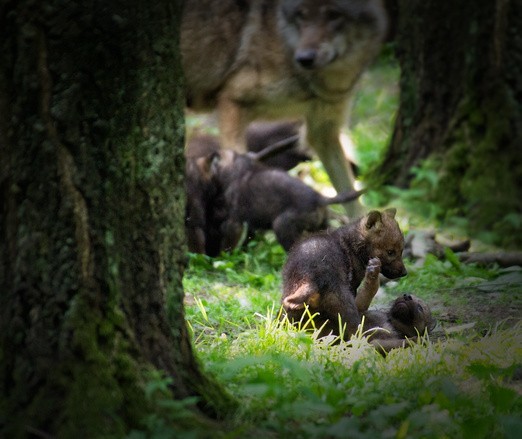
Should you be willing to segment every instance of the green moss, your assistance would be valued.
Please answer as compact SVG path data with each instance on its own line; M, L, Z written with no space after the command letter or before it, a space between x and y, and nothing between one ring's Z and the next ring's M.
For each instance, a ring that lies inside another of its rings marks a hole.
M520 162L519 153L509 138L509 114L502 118L500 111L505 111L498 102L493 101L480 104L476 101L470 104L475 110L470 111L463 107L462 116L469 115L453 132L453 137L447 142L448 148L443 155L444 159L440 173L440 182L435 199L439 203L452 214L468 217L471 234L479 234L485 230L504 230L493 238L494 243L510 247L520 246L522 242L520 235L520 226L517 221L511 221L511 231L509 221L506 223L506 216L511 217L522 214L522 205L518 194L520 189L518 185L521 178L521 169L515 165Z
M53 429L59 437L121 437L147 410L143 393L141 377L142 367L135 355L129 342L126 338L128 333L120 324L121 318L109 318L90 304L85 297L78 296L68 314L64 332L72 337L70 349L65 352L54 374L49 379L49 387L56 386L63 388L62 410ZM39 409L42 401L35 401L34 405ZM108 304L107 310L114 310L113 304Z

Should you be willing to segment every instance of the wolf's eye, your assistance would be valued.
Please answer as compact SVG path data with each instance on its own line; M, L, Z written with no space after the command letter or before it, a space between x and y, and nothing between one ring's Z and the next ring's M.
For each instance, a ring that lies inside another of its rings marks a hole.
M423 307L421 306L423 305L417 305L417 310L421 313L425 312L424 311Z
M341 12L334 10L327 10L324 15L325 18L328 22L336 27L338 27L342 26L345 21L345 17Z

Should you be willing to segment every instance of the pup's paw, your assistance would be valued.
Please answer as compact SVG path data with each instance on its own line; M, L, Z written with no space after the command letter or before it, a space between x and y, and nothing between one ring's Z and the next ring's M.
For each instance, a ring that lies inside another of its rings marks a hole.
M366 276L373 279L378 278L379 275L381 270L381 262L379 258L373 258L369 260L366 270Z

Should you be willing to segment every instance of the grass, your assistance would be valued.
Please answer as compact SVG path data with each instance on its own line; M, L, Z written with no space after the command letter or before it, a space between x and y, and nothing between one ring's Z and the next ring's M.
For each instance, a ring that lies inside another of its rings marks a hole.
M246 251L238 251L215 258L191 254L184 280L186 317L197 354L206 372L214 376L240 402L240 408L224 433L173 430L183 409L178 403L165 403L175 414L146 423L145 430L149 433L135 437L222 437L369 438L518 438L522 429L521 410L522 374L521 271L461 264L450 252L443 261L430 256L422 263L407 260L408 276L385 286L372 305L382 306L404 292L416 294L429 303L439 323L435 335L407 349L396 350L382 358L359 333L347 342L332 344L279 320L281 271L286 255L270 232L250 242ZM389 139L398 102L398 66L389 57L377 63L364 77L351 114L350 133L357 148L359 165L363 175L380 157ZM422 193L412 195L399 191L395 194L401 226L404 231L421 226L430 226L431 206L422 204ZM320 163L315 160L305 168L317 186L328 185L328 180ZM379 204L379 194L371 194L364 199L369 206ZM429 184L436 176L419 170L421 180ZM150 382L153 389L167 387L158 377ZM189 127L198 126L202 121L190 118ZM213 133L213 126L204 129Z
M404 291L411 291L425 298L432 305L442 335L446 329L475 321L475 327L423 342L410 348L393 351L385 358L376 353L360 333L347 343L333 345L278 320L280 296L280 270L285 254L270 235L251 243L249 253L238 252L212 259L201 255L192 255L184 283L187 296L186 311L197 353L208 372L215 376L240 402L241 409L235 421L238 426L229 430L230 438L251 434L273 437L382 437L515 437L521 427L520 377L522 362L522 328L520 323L491 322L489 315L479 316L468 313L473 303L468 304L458 295L462 279L473 279L476 285L490 283L502 275L502 270L494 268L487 269L428 258L422 267L416 269L412 261L407 262L410 275L395 284L386 286L376 304L383 304ZM505 284L496 293L510 295L520 311L520 290ZM464 289L477 296L490 294L466 284ZM460 318L448 317L447 308Z

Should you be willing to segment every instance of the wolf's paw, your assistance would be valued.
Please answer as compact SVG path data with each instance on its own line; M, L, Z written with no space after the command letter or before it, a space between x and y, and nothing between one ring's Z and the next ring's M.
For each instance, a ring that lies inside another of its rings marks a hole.
M379 258L371 258L368 263L366 270L366 276L373 279L378 278L379 275L381 270L381 262Z

